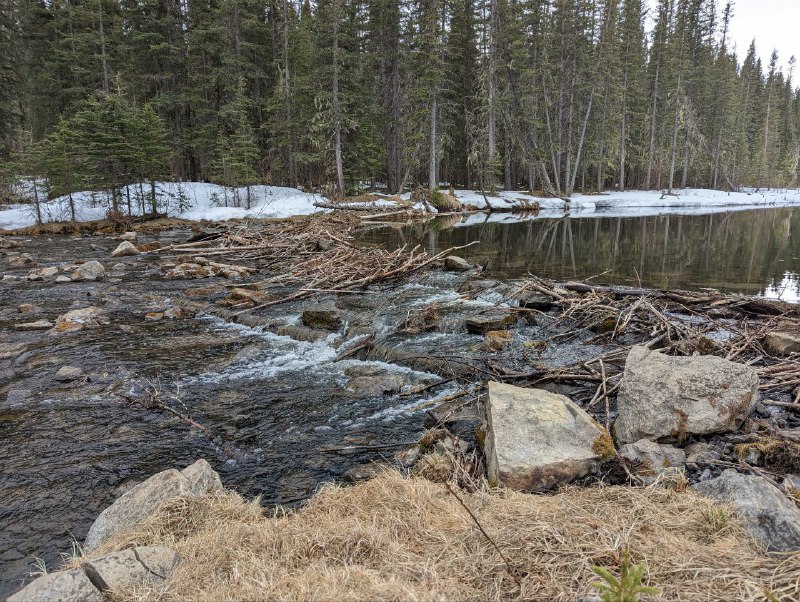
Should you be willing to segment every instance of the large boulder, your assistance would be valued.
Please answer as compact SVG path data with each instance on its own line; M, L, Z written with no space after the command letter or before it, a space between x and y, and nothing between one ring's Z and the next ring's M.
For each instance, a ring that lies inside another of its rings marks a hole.
M44 575L34 580L23 589L7 598L7 602L105 602L106 598L94 586L87 576L78 568Z
M145 546L118 551L87 561L83 566L84 571L91 581L99 590L117 592L128 590L144 585L153 586L163 583L180 560L177 554L172 550L163 546Z
M667 437L682 439L688 434L706 434L736 430L752 411L758 400L758 375L751 367L712 356L674 357L659 353L642 346L635 346L629 351L618 395L618 416L614 426L615 436L620 443L629 443L644 439L657 439Z
M704 495L731 505L747 530L755 540L771 552L795 552L800 550L800 509L774 486L762 477L741 474L732 469L727 469L720 477L696 484L694 488Z
M102 280L105 276L105 269L101 263L95 260L85 262L81 265L73 272L72 279L76 281L93 281Z
M510 488L523 491L540 491L584 476L595 470L609 452L613 453L613 446L605 430L583 410L567 397L543 390L522 388L490 381L489 386L485 448L488 478L492 484L502 484Z
M222 485L219 476L206 461L201 459L182 471L170 469L156 474L127 492L101 513L89 529L84 545L85 551L91 551L97 548L107 539L132 528L158 509L162 504L177 497L198 497L210 492L222 490Z

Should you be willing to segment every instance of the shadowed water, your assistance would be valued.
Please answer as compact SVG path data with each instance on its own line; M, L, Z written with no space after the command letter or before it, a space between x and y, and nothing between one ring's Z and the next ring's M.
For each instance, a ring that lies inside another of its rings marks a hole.
M706 215L663 215L636 217L565 217L557 219L521 219L509 216L501 221L475 222L474 215L466 225L460 217L446 217L399 228L384 227L368 231L360 237L364 244L392 247L421 244L432 253L477 241L481 243L458 252L467 259L486 267L489 277L525 277L528 273L561 281L592 278L596 282L696 290L704 288L800 301L800 237L792 234L800 231L800 209L781 208L723 212Z

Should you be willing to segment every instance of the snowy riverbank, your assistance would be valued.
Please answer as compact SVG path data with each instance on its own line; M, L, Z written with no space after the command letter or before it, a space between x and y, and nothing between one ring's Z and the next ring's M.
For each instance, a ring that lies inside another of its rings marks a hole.
M541 217L559 217L566 214L583 217L600 216L607 217L645 215L664 213L695 214L730 210L800 205L800 190L782 190L730 192L700 189L679 190L676 195L666 195L659 191L632 191L574 195L569 203L559 198L538 198L523 192L507 191L487 198L493 208L507 210L517 205L538 203ZM327 201L323 196L292 188L260 185L250 187L250 209L246 208L246 191L203 182L161 183L157 184L158 208L160 213L185 219L219 221L237 218L279 218L310 214L321 210L314 204ZM80 192L71 195L77 221L90 221L104 218L111 204L109 196L105 193ZM0 229L10 230L32 225L37 221L33 205L22 204L0 210ZM149 186L136 184L122 190L120 209L127 214L129 196L131 213L137 215L149 209ZM46 222L69 221L71 217L70 197L63 196L41 204L42 219ZM455 195L464 205L485 209L488 205L480 192L456 190ZM376 204L390 209L396 203L388 197ZM493 219L508 219L507 215L498 212ZM406 201L410 194L401 196Z

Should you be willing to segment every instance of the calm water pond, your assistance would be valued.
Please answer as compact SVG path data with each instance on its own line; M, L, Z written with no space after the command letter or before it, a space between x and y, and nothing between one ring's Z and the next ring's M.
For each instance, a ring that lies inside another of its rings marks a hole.
M800 209L780 208L724 212L702 215L681 215L671 214L631 217L569 217L537 219L521 219L510 216L491 216L502 221L477 221L474 214L466 221L458 217L446 217L402 227L381 227L362 233L362 243L390 247L421 244L431 253L477 241L481 242L458 253L467 259L485 266L488 277L525 277L528 273L557 280L591 279L595 282L695 290L705 288L800 301L800 234Z

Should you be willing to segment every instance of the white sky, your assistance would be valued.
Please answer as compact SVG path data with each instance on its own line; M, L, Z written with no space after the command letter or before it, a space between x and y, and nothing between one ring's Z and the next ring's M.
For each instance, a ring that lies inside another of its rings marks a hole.
M733 9L734 13L730 31L731 41L736 43L738 57L743 60L752 39L756 38L756 47L764 68L766 70L773 48L778 51L780 65L785 69L792 54L800 61L800 36L797 31L800 24L800 0L735 0ZM724 6L724 0L717 3Z

